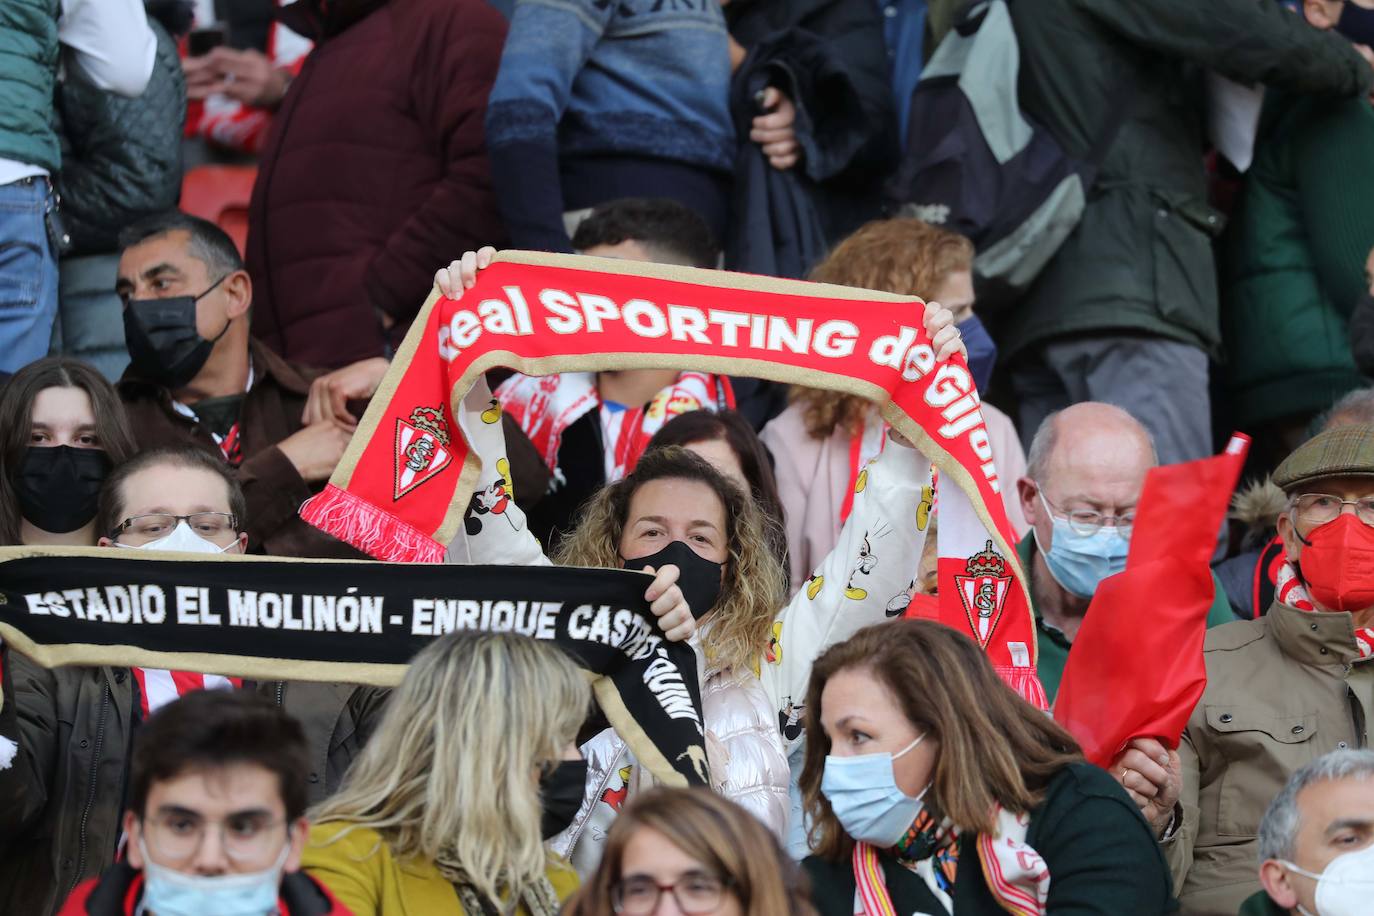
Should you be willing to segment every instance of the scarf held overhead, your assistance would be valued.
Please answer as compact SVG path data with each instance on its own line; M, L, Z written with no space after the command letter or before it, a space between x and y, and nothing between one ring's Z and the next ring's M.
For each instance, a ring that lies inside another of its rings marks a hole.
M180 669L261 680L305 680L390 686L399 682L412 656L434 638L459 629L517 632L558 645L587 672L606 718L657 778L671 785L708 784L696 658L687 644L664 641L644 600L645 574L613 569L436 565L395 566L363 561L318 561L229 557L189 560L175 553L78 548L0 547L0 641L43 666L78 665Z
M483 372L499 365L532 376L564 372L664 368L743 376L837 391L871 400L888 423L912 442L940 470L940 620L975 638L1007 681L1032 703L1047 705L1035 673L1035 637L1025 579L1017 559L977 390L961 356L939 364L922 324L921 300L858 289L698 269L566 255L502 252L460 301L433 292L424 304L326 489L303 506L301 514L310 523L381 560L439 562L458 531L481 465L456 423L464 396ZM499 418L499 404L493 399L490 423Z

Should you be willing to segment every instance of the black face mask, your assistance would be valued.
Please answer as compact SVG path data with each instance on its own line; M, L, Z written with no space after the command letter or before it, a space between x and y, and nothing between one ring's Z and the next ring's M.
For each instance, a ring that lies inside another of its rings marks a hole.
M138 375L173 390L181 389L194 378L209 358L214 344L228 329L231 319L213 340L207 340L199 335L196 322L196 303L216 288L226 277L222 277L200 295L127 301L124 311L125 336L133 368Z
M558 763L555 768L542 776L540 780L540 790L542 802L541 834L543 839L547 840L566 830L572 823L583 801L588 768L587 760L565 760Z
M76 531L91 521L97 510L97 499L103 483L111 468L110 456L102 449L57 446L53 447L30 447L25 454L17 481L17 497L22 516L33 525L46 532L61 534Z
M1335 29L1353 43L1374 47L1374 10L1364 8L1349 0L1345 1Z
M694 617L699 620L713 608L720 596L723 565L701 557L685 542L674 540L657 553L647 556L624 561L624 568L638 571L650 566L657 570L668 564L676 565L680 572L677 583Z

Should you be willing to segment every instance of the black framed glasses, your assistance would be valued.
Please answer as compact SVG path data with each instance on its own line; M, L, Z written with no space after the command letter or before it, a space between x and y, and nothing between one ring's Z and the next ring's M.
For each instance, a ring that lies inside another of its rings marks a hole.
M188 515L156 514L133 516L123 521L109 533L111 540L125 533L146 541L153 540L170 535L181 521L185 521L194 533L209 540L238 532L238 521L233 514L220 512L202 512Z
M679 910L689 916L705 916L716 912L731 882L702 871L689 871L670 884L661 884L647 875L633 875L619 881L612 889L612 903L615 913L625 916L650 916L656 911L662 894L667 892L672 894Z

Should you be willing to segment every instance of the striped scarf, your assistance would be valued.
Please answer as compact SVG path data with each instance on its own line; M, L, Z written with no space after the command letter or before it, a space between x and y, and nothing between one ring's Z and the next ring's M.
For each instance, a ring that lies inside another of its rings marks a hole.
M196 690L205 689L236 689L242 687L242 678L160 669L135 667L131 670L140 690L140 703L144 719L167 703Z
M1014 815L999 807L996 813L996 831L992 834L982 833L977 836L976 847L986 886L1002 909L1016 916L1046 916L1050 875L1042 857L1025 842L1030 817ZM947 902L951 899L958 865L958 830L946 819L937 826L928 811L923 811L905 837L891 851L905 867L918 872L938 898ZM861 841L855 845L852 861L856 880L856 916L898 916L883 875L879 850ZM930 861L930 875L924 874L917 864Z
M1275 581L1275 594L1278 600L1286 606L1301 611L1312 612L1316 609L1303 584L1300 576L1291 563L1285 561L1279 568ZM1355 644L1361 658L1368 659L1374 656L1374 627L1355 628Z

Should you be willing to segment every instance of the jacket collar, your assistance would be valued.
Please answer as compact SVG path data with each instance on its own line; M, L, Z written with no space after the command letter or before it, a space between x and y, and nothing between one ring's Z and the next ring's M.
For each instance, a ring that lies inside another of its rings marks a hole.
M1350 613L1338 612L1300 611L1276 601L1267 614L1267 626L1283 653L1301 664L1318 667L1340 664L1348 665L1361 660L1355 642L1353 617Z
M250 338L249 351L255 388L269 378L279 387L299 396L305 396L309 394L310 383L297 369L255 338ZM124 400L133 400L142 397L150 397L170 407L174 396L168 388L141 375L130 365L119 380L116 386Z

